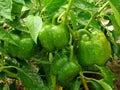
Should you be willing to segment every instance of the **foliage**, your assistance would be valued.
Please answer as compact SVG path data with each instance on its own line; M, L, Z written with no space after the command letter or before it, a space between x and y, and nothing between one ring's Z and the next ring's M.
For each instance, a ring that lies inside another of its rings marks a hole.
M113 60L115 54L120 60L120 0L0 0L0 81L1 79L0 86L0 90L17 90L17 85L18 87L17 81L21 82L24 90L84 90L94 90L92 89L99 90L114 90L114 81L116 78L112 71L105 65L107 60ZM88 51L82 47L86 46L79 43L84 50L79 49L80 54L81 53L85 55L80 56L80 61L83 57L87 63L87 59L91 58L89 61L93 65L84 65L78 62L79 53L77 51L79 47L78 42L81 42L81 39L85 39L82 41L89 41L89 35L85 33L79 34L79 30L81 30L84 29L90 34L96 32L101 32L105 35L99 37L101 41L97 42L96 38L91 41L91 47L87 46L85 47L90 50ZM111 47L111 52L107 52L111 54L110 56L103 55L99 59L100 54L109 48L101 47L106 45L106 43L98 44L104 40L103 36L106 38L107 42L109 42ZM96 63L92 61L92 57L99 58ZM94 49L94 53L100 52L96 54L91 54L91 49ZM97 43L93 48L93 42ZM98 45L102 45L98 51ZM99 61L103 59L103 62Z

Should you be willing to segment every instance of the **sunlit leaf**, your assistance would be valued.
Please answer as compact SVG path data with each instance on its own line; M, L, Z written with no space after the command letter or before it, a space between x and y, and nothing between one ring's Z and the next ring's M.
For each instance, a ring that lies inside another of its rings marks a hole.
M97 12L98 8L97 6L94 5L96 4L90 3L86 0L75 0L73 4L75 6L79 9L93 13Z
M55 13L61 6L62 5L63 5L66 0L46 0L44 1L45 7L43 8L43 12L44 11L48 14Z
M30 32L31 36L35 43L37 43L37 40L38 34L42 27L42 21L41 17L37 16L29 15L26 20L26 24Z
M2 16L7 19L10 19L11 21L11 16L12 4L12 0L0 0L0 16Z
M103 87L103 90L113 90L111 86L107 83L101 80L95 80L97 83Z

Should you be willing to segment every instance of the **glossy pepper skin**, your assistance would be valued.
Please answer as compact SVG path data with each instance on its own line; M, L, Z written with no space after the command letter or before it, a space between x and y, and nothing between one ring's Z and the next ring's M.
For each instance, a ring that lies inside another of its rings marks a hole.
M42 46L44 47L42 48L44 48L48 51L54 51L55 49L59 49L63 48L67 45L68 45L69 40L69 36L68 27L64 24L63 23L56 25L52 24L48 25L44 25L42 29L40 30L39 35L40 36L38 36Z
M34 54L36 50L36 46L33 40L29 37L24 37L24 38L12 33L11 34L12 39L14 39L14 40L17 44L17 46L12 44L8 42L5 42L4 47L7 52L10 56L19 58L20 59L28 59Z
M80 65L75 61L76 60L70 61L67 55L61 54L57 54L59 55L56 55L51 66L51 70L52 74L56 76L57 80L57 82L61 84L65 84L65 82L69 82L70 81L78 74L79 74L80 69Z
M36 46L34 42L31 38L24 38L20 40L20 45L18 55L18 57L25 59L28 59L34 55L36 51Z
M79 63L84 66L94 65L95 64L100 65L104 65L109 58L110 58L111 54L111 46L109 42L103 32L99 32L95 31L91 33L90 34L87 30L81 30L82 31L78 31L80 32L78 33L81 38L78 42L77 47L78 45L77 51L77 55ZM86 31L88 32L86 33L85 33Z

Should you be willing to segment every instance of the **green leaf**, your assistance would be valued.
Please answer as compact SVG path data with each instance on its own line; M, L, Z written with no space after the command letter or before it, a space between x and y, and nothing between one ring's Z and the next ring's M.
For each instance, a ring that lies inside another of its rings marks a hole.
M103 90L104 89L100 84L93 80L89 82L93 85L89 85L92 86L94 86L92 87L96 90Z
M0 29L0 40L6 41L17 46L18 46L18 45L14 39L15 38L12 38L11 34L8 34L10 33L5 30L1 28Z
M73 87L69 90L80 90L80 86L82 82L80 81L82 80L76 79L72 86Z
M45 87L43 82L41 78L34 69L30 67L25 66L21 69L18 69L18 76L22 82L23 85L29 90L45 90Z
M77 23L77 17L75 13L71 10L69 15L70 17L73 29L74 31L76 29Z
M48 2L49 4L51 0L46 0L42 1L44 0L40 1L42 2L44 6L47 6Z
M94 12L98 11L98 7L96 6L94 5L96 4L90 3L86 0L74 0L73 5L79 9L93 13L96 13Z
M108 18L110 18L112 23L114 27L114 30L110 33L112 33L112 38L114 39L114 43L112 43L113 52L117 55L120 60L120 44L116 43L120 40L120 27L117 22L114 16L115 15L112 15Z
M33 8L34 4L33 6L32 0L25 0L25 8L26 6L28 10L29 9Z
M13 2L12 7L12 12L11 10L12 14L13 17L13 13L16 17L16 15L19 16L21 15L22 5L15 2Z
M0 17L0 26L2 26L5 21L5 18Z
M110 5L112 9L115 16L115 18L119 26L120 26L120 0L109 0Z
M25 4L24 0L12 0L15 2L19 4L20 4L24 5Z
M44 2L44 6L45 6L42 11L44 11L48 14L54 13L68 0L45 0Z
M108 18L110 18L113 26L114 26L114 30L112 32L115 39L115 41L116 41L120 39L120 27L117 22L114 16L115 15L112 15Z
M101 84L103 80L103 84L104 82L107 83L109 85L111 85L109 86L113 88L114 84L114 81L116 78L114 74L108 67L104 66L97 66L101 72L101 73L103 77L104 78L100 80L102 80L101 82ZM110 90L109 88L108 90Z
M87 24L91 16L91 14L87 12L80 12L78 15L78 16L77 20L80 24L85 25ZM95 19L91 21L93 22L90 23L90 27L94 28L95 29L100 30L100 26L96 20Z
M27 17L26 24L30 32L31 36L35 43L37 43L37 40L38 34L42 27L42 21L41 17L37 16L30 15Z
M25 26L21 20L22 19L17 19L19 18L15 19L12 21L8 22L8 23L12 28L13 26L15 30L17 30L29 33L28 29L27 31L27 26Z
M12 4L12 0L0 0L0 16L2 16L7 19L11 20L11 16Z
M113 90L111 86L107 83L101 80L95 80L97 83L103 87L103 90Z

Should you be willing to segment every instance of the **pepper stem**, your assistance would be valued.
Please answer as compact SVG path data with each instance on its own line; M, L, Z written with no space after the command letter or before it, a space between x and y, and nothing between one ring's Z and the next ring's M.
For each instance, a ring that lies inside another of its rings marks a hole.
M18 79L17 74L11 72L7 70L3 70L3 72L7 73L8 76L14 78Z
M85 80L82 72L78 73L80 74L80 77L81 79L85 90L89 90L86 80Z
M73 37L74 39L75 37L75 36L74 32L68 23L67 24L67 25L69 29L69 31Z
M70 48L70 58L69 56L70 59L68 60L72 61L73 59L73 51L74 53L73 48L74 50L73 45L71 45Z
M69 0L68 5L68 6L64 15L63 20L64 24L66 22L67 16L71 7L72 3L72 0Z
M84 34L87 34L88 37L91 38L91 33L88 31L84 29L81 29L75 32L75 40L80 40Z
M55 90L56 82L56 76L54 75L50 72L50 78L52 85L52 89ZM53 61L53 53L49 53L49 60L51 64Z
M97 12L93 14L84 28L85 29L87 29L92 21L94 19L97 14L98 14L108 5L109 1L107 1Z
M50 64L53 60L53 54L51 53L49 53L49 58Z

